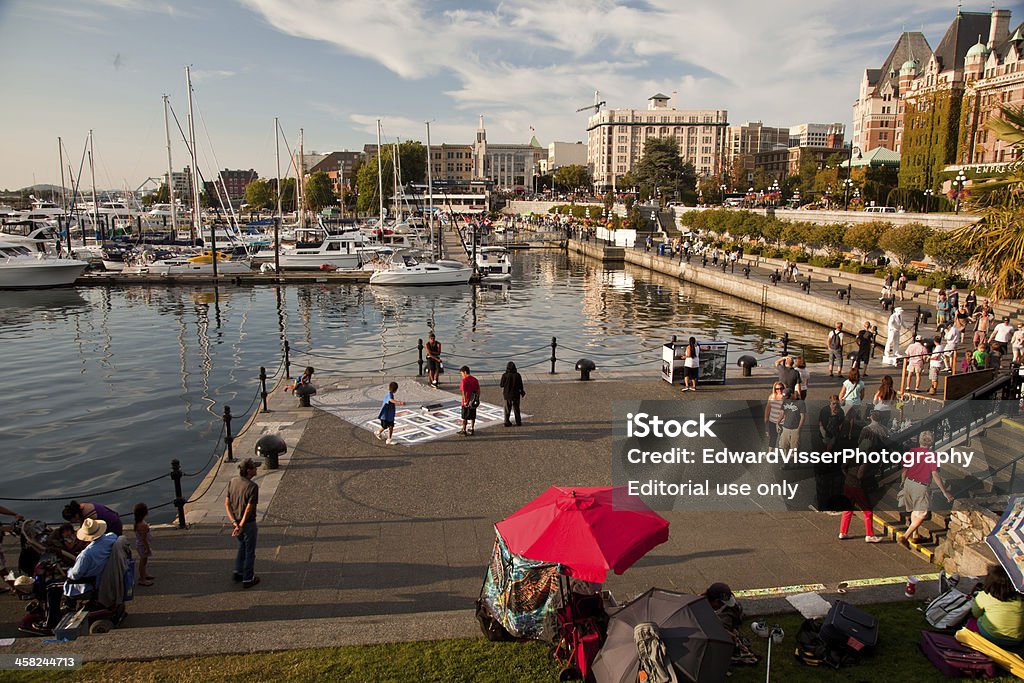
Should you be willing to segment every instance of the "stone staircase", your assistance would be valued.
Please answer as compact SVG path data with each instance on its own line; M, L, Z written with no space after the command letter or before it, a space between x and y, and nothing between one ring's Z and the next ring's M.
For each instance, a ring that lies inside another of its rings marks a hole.
M668 236L669 240L674 240L680 237L682 233L679 228L676 221L675 214L671 209L658 210L657 217L658 223L661 229Z
M954 443L958 449L975 451L970 471L948 464L940 470L946 487L955 496L954 508L987 506L986 500L1005 500L1006 494L1024 489L1024 460L1015 463L1024 453L1024 420L1001 417L981 431L972 435L969 442ZM920 528L921 542L910 543L911 549L939 565L952 551L944 542L950 530L951 508L944 504L941 508L932 510ZM909 513L902 512L896 502L896 489L894 485L877 506L876 519L886 536L895 539L909 524ZM932 497L933 504L941 499L941 494ZM978 504L967 506L959 505L957 501Z

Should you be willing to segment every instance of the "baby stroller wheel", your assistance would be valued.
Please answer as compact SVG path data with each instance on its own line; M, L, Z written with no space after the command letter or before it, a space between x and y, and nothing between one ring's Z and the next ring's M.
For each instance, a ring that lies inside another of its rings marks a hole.
M577 680L582 680L583 676L577 667L573 666L568 666L559 673L559 681L563 682Z
M94 635L107 633L114 628L114 624L111 620L104 619L96 620L90 625L89 632Z

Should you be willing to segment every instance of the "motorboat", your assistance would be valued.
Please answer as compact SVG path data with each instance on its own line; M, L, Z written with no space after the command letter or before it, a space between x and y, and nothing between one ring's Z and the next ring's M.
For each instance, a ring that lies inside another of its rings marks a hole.
M127 274L170 275L212 275L214 267L212 253L208 251L197 254L189 253L170 255L161 252L145 251L136 263L125 266L121 272ZM250 261L246 259L232 259L219 252L216 265L218 275L224 275L248 273L252 270Z
M461 262L450 260L440 260L433 262L420 262L414 256L405 255L398 261L376 271L370 277L370 284L383 285L443 285L468 283L473 273L473 269Z
M121 272L136 257L137 252L133 246L124 244L108 243L101 248L101 259L104 270L110 272Z
M363 249L369 245L369 240L358 229L335 234L326 234L319 246L299 246L291 248L281 248L279 256L281 270L315 270L332 269L351 270L361 268L363 261ZM274 249L264 249L257 253L256 260L262 262L273 263L275 259Z
M508 250L500 246L486 246L478 248L476 259L476 266L482 280L510 280L512 276L511 269L511 262Z
M49 258L40 252L35 253L27 246L0 238L0 289L31 289L72 285L88 266L86 262L73 259Z

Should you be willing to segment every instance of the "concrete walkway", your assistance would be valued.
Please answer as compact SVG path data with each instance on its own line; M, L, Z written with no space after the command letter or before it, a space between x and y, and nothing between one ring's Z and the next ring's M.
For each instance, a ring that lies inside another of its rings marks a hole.
M611 445L611 400L763 398L773 377L763 368L751 378L730 377L728 385L703 387L697 394L684 394L662 382L635 373L583 383L571 375L527 375L523 410L535 416L521 428L490 427L469 438L451 437L409 448L383 445L369 431L314 409L295 409L295 400L278 389L271 395L271 413L258 414L236 444L236 455L248 455L259 433L280 428L291 448L282 470L258 475L261 495L257 572L263 583L246 591L230 580L236 546L223 514L223 489L234 468L225 463L209 480L209 492L189 509L190 529L162 528L154 530L153 587L139 587L124 629L64 645L22 637L0 653L63 652L102 658L171 656L475 635L472 602L477 597L494 538L493 525L552 485L596 486L609 484ZM703 514L670 511L671 537L622 576L611 576L606 585L621 600L653 586L698 592L714 581L726 581L735 589L817 584L833 587L840 581L928 572L932 567L897 545L836 540L838 518L812 512ZM24 604L11 597L0 599L0 638L19 637L15 625ZM483 400L499 404L501 394L494 377L484 377ZM833 388L820 379L814 386L816 396ZM18 555L10 539L4 544L10 559ZM322 378L355 384L360 378Z

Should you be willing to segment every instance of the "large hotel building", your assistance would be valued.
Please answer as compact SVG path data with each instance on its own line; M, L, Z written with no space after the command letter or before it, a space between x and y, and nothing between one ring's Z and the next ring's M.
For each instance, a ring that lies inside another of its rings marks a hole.
M674 135L679 145L679 153L684 160L693 164L699 176L722 177L728 137L728 116L726 110L679 110L669 106L670 97L660 94L650 97L648 109L609 109L595 113L588 121L588 163L592 170L595 189L601 191L618 187L618 179L633 168L641 158L645 141L649 138L666 138Z

